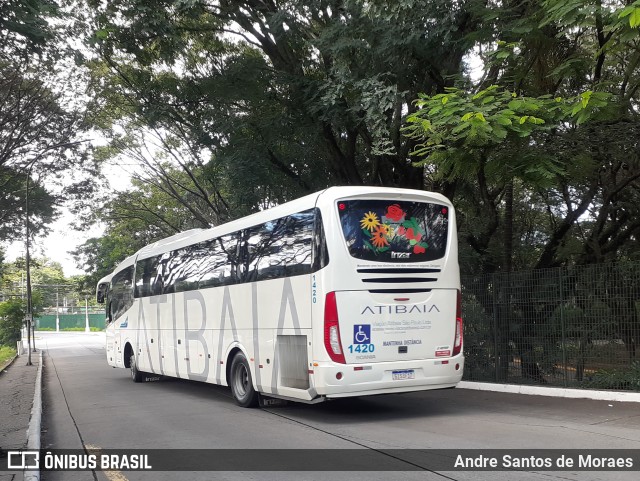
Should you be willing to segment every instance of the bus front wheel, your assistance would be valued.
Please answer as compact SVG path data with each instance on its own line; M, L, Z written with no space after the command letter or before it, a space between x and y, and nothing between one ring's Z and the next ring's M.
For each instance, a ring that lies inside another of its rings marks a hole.
M134 382L138 383L143 381L144 377L144 373L138 370L135 355L131 353L130 360L130 365L131 377Z
M230 386L236 404L242 407L253 407L257 405L258 401L258 395L253 386L249 365L245 356L242 352L238 352L233 359L230 372Z

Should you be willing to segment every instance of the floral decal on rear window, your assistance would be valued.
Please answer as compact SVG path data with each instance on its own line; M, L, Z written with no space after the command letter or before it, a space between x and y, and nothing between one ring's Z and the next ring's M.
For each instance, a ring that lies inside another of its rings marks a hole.
M380 222L376 213L371 211L367 212L363 217L360 223L362 227L362 233L371 240L364 240L365 247L371 250L376 254L385 252L395 246L400 247L403 251L407 251L407 243L410 247L414 254L418 254L425 253L429 245L424 239L425 231L414 216L406 220L406 213L399 204L392 204L386 208L385 213Z
M443 258L446 247L448 224L448 210L446 206L436 204L413 202L402 202L375 200L359 200L355 201L339 201L338 206L343 232L352 256L363 259L388 261L415 262Z

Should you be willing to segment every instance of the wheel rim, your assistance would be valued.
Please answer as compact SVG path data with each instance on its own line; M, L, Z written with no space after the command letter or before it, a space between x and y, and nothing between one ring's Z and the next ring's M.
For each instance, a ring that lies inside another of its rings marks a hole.
M239 398L244 398L247 392L249 384L249 375L245 365L241 363L236 367L234 383L236 393Z

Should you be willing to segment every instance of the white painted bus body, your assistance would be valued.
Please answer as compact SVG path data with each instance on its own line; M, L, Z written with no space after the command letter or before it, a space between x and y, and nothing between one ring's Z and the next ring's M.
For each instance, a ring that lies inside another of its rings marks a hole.
M142 261L226 235L267 221L316 208L321 214L329 263L308 274L134 298L128 308L107 326L107 359L109 366L130 368L129 354L134 353L139 371L225 385L229 384L229 366L235 354L241 351L249 362L252 385L263 395L313 402L325 399L454 387L461 380L464 362L462 347L459 301L460 287L455 216L452 204L440 194L402 189L335 187L211 229L189 231L146 247L121 263L105 281L109 282L126 269L132 269ZM442 257L424 262L384 262L355 258L350 253L341 224L339 206L353 201L370 199L400 205L404 202L427 202L442 207L448 221L446 248ZM336 362L325 336L325 307L331 296L335 300L339 329L339 347L345 362Z

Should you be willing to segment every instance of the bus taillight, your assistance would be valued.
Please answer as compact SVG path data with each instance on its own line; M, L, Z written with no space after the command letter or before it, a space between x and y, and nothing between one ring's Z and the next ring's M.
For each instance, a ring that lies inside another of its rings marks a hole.
M346 364L345 358L341 348L340 332L339 327L337 306L335 292L331 292L326 295L324 317L324 339L325 347L332 361L337 363Z
M463 327L462 312L461 295L461 291L457 289L456 315L456 322L455 335L452 356L459 355L462 350L463 342Z

